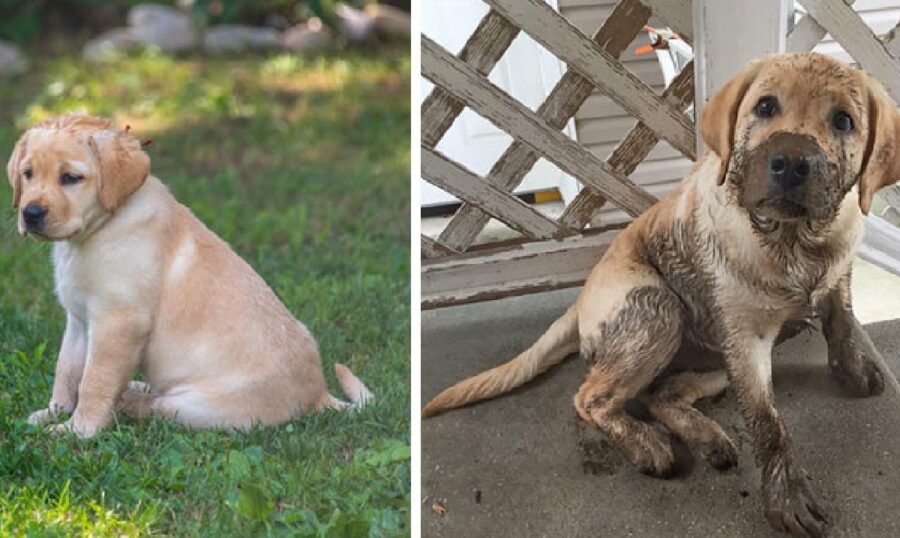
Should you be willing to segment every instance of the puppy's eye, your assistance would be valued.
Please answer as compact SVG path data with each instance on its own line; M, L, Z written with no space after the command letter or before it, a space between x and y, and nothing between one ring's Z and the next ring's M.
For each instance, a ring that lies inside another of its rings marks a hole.
M80 182L83 178L83 176L71 173L64 173L61 177L61 185L69 185L74 184Z
M26 169L23 174L25 178L30 180L32 178L33 174L32 170L29 168L30 169Z
M848 133L852 131L854 127L853 119L849 114L843 111L839 111L832 117L832 123L835 130L842 133Z
M777 99L773 96L764 96L759 100L754 109L757 116L763 118L771 118L778 112L779 108Z

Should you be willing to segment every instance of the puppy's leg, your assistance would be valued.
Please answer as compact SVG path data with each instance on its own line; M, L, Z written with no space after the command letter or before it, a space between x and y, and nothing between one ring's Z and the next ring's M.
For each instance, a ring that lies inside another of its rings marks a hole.
M644 390L660 373L672 358L680 343L682 327L682 313L679 301L669 290L655 286L642 286L629 290L617 310L609 313L607 320L598 326L579 326L582 342L582 354L595 364L574 399L576 409L581 417L595 425L644 472L654 476L666 476L672 473L674 458L671 443L665 434L648 424L631 417L625 410L625 404ZM593 316L584 316L589 321Z
M716 371L704 373L685 372L674 375L664 380L659 387L646 397L650 413L673 432L687 442L698 447L705 459L714 467L721 470L733 467L737 462L737 452L733 443L720 425L697 409L692 405L699 399L714 396L724 391L728 384L726 371Z
M244 431L248 430L256 423L269 423L259 418L252 418L241 406L237 407L222 401L213 395L196 387L176 389L159 395L153 399L150 408L150 413L159 416L166 417L191 428L228 429ZM285 420L291 417L286 409L284 416L279 418ZM271 423L281 422L283 420L275 420Z
M71 413L75 409L78 398L78 389L83 373L87 349L87 335L84 325L71 315L68 315L66 327L56 365L51 400L46 408L33 412L28 418L28 424L42 425L55 420L60 413Z
M82 438L90 438L111 421L118 395L124 390L135 371L148 334L150 317L131 311L106 310L103 317L92 320L84 372L78 391L78 402L70 420L55 429L73 431Z
M791 442L782 420L774 405L771 380L771 350L779 328L758 330L730 327L727 333L725 354L731 383L736 390L739 401L753 444L755 455L762 472L762 493L766 516L771 525L777 529L801 536L824 536L826 523L823 512L817 505L811 492L804 471L793 463Z
M147 384L135 381L131 381L127 389L120 394L115 407L116 411L135 418L143 419L152 415L170 419L190 427L206 428L227 427L230 417L225 413L198 389L181 387L162 394L154 392ZM242 425L238 425L235 429L240 429ZM251 426L248 421L245 427Z
M830 369L838 381L855 395L862 397L880 394L884 391L884 377L876 361L869 354L879 352L872 347L864 353L859 348L861 326L852 311L850 292L850 275L849 272L825 298L821 306L823 330L828 346L828 361Z

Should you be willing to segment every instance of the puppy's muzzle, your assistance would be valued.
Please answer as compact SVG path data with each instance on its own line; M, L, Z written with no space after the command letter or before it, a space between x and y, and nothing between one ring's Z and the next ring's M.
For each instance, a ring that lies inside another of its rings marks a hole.
M809 213L812 192L823 183L823 179L829 172L827 157L813 137L799 133L777 132L753 150L750 160L750 175L753 185L748 185L752 208L773 217L792 218L803 217Z
M786 194L805 187L809 179L823 175L827 170L826 156L814 139L808 135L780 132L770 137L759 149L765 153L769 168L769 177L772 191Z
M27 205L22 211L23 220L28 231L40 232L43 228L48 210L45 206L35 203Z

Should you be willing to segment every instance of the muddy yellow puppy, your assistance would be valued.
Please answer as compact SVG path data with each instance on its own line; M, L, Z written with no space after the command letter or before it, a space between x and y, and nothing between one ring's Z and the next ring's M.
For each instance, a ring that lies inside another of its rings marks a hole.
M337 399L327 391L315 340L304 325L295 319L256 272L171 195L162 182L150 174L150 161L137 139L99 118L63 115L27 130L17 143L7 167L20 234L52 242L57 296L67 315L67 324L57 362L52 396L47 408L34 412L27 420L35 425L55 420L60 412L73 413L67 422L54 426L89 438L109 424L116 410L137 416L162 415L192 427L245 429L254 424L277 424L307 411L363 405L373 394L344 366L336 365L337 375L350 403ZM130 381L139 370L147 382Z
M572 401L582 420L596 427L638 467L651 475L666 476L672 473L674 458L670 436L625 410L630 399L643 399L654 418L698 450L716 469L734 466L737 456L734 444L721 426L694 407L695 400L722 392L730 383L735 389L760 468L765 515L774 527L802 536L822 536L827 522L799 465L795 463L790 437L775 405L772 384L772 347L784 323L819 316L828 345L827 361L836 378L858 397L883 392L882 360L858 346L859 325L850 303L850 266L863 233L863 218L878 190L900 179L900 117L895 104L878 82L862 72L820 54L773 55L747 65L712 98L702 113L700 131L709 150L677 188L620 232L591 273L577 301L531 348L507 363L452 386L435 397L422 411L425 416L501 394L521 385L578 350L592 365ZM684 341L721 355L722 371L663 374Z

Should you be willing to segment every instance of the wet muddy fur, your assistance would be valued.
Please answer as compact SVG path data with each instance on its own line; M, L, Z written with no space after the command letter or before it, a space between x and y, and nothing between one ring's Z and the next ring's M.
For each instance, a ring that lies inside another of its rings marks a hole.
M572 401L578 414L633 464L648 474L665 478L674 472L673 439L651 421L638 419L625 407L636 400L644 404L651 417L721 470L737 463L736 447L721 426L694 407L695 401L722 393L730 384L736 395L761 473L764 514L773 527L801 536L823 536L828 522L812 495L803 470L794 462L791 439L774 404L771 377L771 350L783 327L819 316L828 347L828 364L836 379L858 397L882 393L885 382L873 347L858 348L861 328L850 307L850 264L862 234L862 219L876 190L900 177L896 147L900 142L900 116L884 89L869 77L819 54L774 55L748 66L709 101L701 121L701 133L711 152L700 160L678 188L619 233L589 277L577 302L529 348L511 361L448 388L425 406L423 417L513 390L578 350L588 362L589 373ZM789 159L813 159L812 176L800 190L789 191L765 172L771 161L787 151ZM720 371L671 373L670 362L684 343L722 357ZM844 95L847 109L855 114L859 132L836 134L827 123L808 119L834 114L832 95ZM774 95L781 97L779 114L757 118L753 104ZM811 94L807 91L810 77L823 87Z

